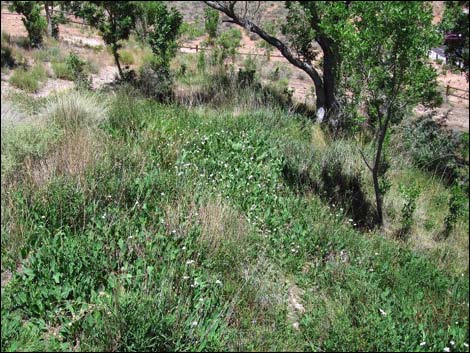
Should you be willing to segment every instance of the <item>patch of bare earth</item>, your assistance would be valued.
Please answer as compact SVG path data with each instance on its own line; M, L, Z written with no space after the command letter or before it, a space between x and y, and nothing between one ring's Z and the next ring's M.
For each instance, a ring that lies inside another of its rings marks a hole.
M300 328L299 322L301 315L305 313L305 309L302 303L301 297L303 294L303 290L302 290L294 284L288 283L289 287L288 292L288 312L287 317L292 326L295 330L299 330Z

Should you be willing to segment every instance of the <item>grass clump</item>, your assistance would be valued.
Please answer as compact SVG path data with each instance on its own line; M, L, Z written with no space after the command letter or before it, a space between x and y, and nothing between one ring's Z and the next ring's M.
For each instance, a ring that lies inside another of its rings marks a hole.
M86 91L74 90L64 94L58 94L49 99L42 110L40 114L62 129L74 130L81 128L93 129L107 117L107 109L106 102L96 95Z
M121 63L125 65L130 65L134 64L135 60L134 61L134 56L131 51L127 50L121 50L119 53Z
M29 93L37 93L47 79L47 75L45 70L42 65L36 65L29 69L19 68L15 69L12 75L9 80L10 84L11 84L15 87L25 91Z

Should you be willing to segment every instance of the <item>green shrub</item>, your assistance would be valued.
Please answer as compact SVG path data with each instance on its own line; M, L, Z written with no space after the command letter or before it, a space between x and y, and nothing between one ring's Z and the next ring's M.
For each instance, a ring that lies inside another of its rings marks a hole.
M53 127L49 126L41 120L33 123L31 121L5 125L2 121L1 148L1 170L2 179L17 171L18 167L28 158L34 160L44 157L50 150L60 136L60 132Z
M220 64L224 59L231 55L233 61L241 41L242 35L240 29L232 28L221 33L217 39L216 44L220 48L221 52L219 53L220 57L218 61Z
M468 199L460 186L454 186L451 190L451 195L448 204L448 213L444 220L445 227L441 237L445 239L448 238L455 226L459 217L464 214L466 207L466 203L468 206Z
M196 23L183 22L181 25L180 31L181 35L187 39L188 40L193 40L204 35L204 28L203 28Z
M9 81L12 85L27 92L32 93L36 93L41 87L44 82L47 78L46 71L42 65L37 65L30 69L17 68L13 73Z
M61 79L73 81L74 80L74 76L72 71L69 65L65 62L54 62L51 64L55 77Z
M41 115L45 118L56 124L58 127L72 131L82 127L91 129L95 128L101 122L107 118L107 106L105 101L96 95L85 91L74 90L69 92L58 94L49 98L44 107L41 111Z
M400 231L399 236L403 238L407 236L411 229L413 222L413 215L415 211L416 207L416 202L419 196L421 191L417 185L412 185L406 186L401 184L399 189L405 200L404 204L402 208L402 226Z
M206 69L206 60L205 53L202 51L201 50L198 54L197 59L197 68L199 72L200 73L204 73Z
M144 95L165 101L170 99L173 85L173 77L167 64L162 62L154 57L152 61L148 64L145 64L140 68L138 86Z
M63 61L63 56L59 47L57 47L53 46L53 47L42 48L35 51L34 51L33 55L37 63L38 62L59 62Z
M88 89L91 85L91 81L87 75L86 68L87 62L82 59L76 54L72 51L66 59L66 64L68 68L71 73L73 80L77 86L77 87L82 88Z
M204 11L204 19L205 29L209 37L209 41L212 42L217 37L217 33L219 22L219 13L218 11L207 6Z
M429 116L424 116L415 120L410 119L402 126L400 130L402 138L398 146L402 146L402 153L410 157L416 166L432 173L436 173L440 176L445 178L452 183L458 177L460 168L468 167L468 163L460 153L465 150L465 143L460 134L450 132L444 129Z

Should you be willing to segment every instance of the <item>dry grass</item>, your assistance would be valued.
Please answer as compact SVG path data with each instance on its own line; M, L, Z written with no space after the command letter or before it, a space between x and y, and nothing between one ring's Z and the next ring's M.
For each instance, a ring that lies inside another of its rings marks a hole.
M249 231L249 227L245 218L235 210L225 203L220 199L215 199L208 202L199 208L198 215L198 219L201 225L202 229L200 240L208 246L212 251L217 252L225 242L238 244L244 241Z
M89 129L95 127L107 117L108 109L107 102L96 95L85 91L72 91L65 94L58 94L49 99L41 113L42 116L66 130L74 130L78 128L85 128Z
M35 162L34 159L28 158L25 162L22 172L24 180L33 187L39 187L46 184L58 176L77 177L80 181L84 178L87 168L97 162L106 149L103 140L97 139L93 133L83 128L75 133L68 133L64 135L61 142L50 155L45 158Z

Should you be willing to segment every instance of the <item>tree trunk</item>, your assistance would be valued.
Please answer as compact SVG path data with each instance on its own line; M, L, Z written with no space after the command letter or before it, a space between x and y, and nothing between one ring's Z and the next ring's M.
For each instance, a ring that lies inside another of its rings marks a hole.
M377 149L376 153L374 166L372 170L372 174L375 194L376 199L377 215L376 219L377 223L381 228L383 225L383 204L382 193L380 189L379 180L379 173L381 168L383 145L386 135L391 114L390 109L389 109L384 125L380 128L377 144Z
M44 4L46 14L47 26L47 33L48 37L52 37L52 8L50 2L51 1L45 1Z
M316 109L316 122L323 122L326 118L326 114L328 109L326 96L325 93L326 91L324 86L324 82L321 78L316 75L311 75L309 74L314 84L315 89L316 101L315 105Z
M335 93L336 87L336 71L337 67L336 62L337 61L335 57L332 53L328 53L328 51L324 51L323 77L324 86L325 94L325 105L329 113L332 112L334 113L337 109L337 105Z
M117 66L120 77L122 79L124 78L122 69L120 63L119 59L119 55L116 48L113 47L112 50L115 62Z

